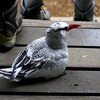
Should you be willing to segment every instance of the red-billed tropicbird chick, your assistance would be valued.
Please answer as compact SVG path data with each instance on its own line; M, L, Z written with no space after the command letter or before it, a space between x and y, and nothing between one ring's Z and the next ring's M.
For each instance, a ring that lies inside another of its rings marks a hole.
M12 66L11 68L1 69L0 72L0 76L11 80L12 81L19 81L23 79L24 78L35 78L44 77L46 79L54 78L58 76L62 75L65 70L67 66L68 58L68 51L66 39L66 35L70 29L71 29L81 26L77 24L72 24L70 25L64 22L57 22L55 23L54 23L48 28L46 32L46 36L40 38L35 40L31 43L26 46L17 56L12 64Z

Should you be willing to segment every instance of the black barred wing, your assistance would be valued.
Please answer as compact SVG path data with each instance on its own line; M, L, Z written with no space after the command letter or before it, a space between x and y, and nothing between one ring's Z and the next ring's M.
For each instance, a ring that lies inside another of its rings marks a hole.
M26 49L24 50L18 54L18 55L12 65L13 69L11 77L11 79L12 81L15 77L16 79L16 77L21 70L23 66L24 66L30 63L30 62L32 58L32 53L30 49L26 50L28 49Z
M11 79L12 81L15 77L16 79L17 74L18 75L22 68L30 64L34 55L37 53L38 53L38 52L42 47L43 49L43 45L41 44L44 44L44 38L39 38L41 39L38 39L34 41L27 46L26 45L25 49L18 54L12 65L13 71L12 72Z

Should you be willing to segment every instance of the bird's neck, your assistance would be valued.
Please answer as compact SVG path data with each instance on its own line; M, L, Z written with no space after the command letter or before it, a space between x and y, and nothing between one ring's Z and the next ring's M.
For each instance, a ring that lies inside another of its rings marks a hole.
M55 49L60 49L68 47L67 46L67 44L66 39L53 38L47 37L46 40L47 43L50 48Z

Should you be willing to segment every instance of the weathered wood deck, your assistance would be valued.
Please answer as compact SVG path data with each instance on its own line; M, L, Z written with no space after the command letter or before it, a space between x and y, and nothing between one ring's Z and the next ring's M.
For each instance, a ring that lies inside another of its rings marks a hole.
M66 75L59 77L55 79L46 81L32 80L23 81L18 83L10 83L8 80L0 78L0 94L1 94L0 98L3 100L7 99L12 100L22 100L22 99L26 100L30 99L31 100L67 100L65 99L72 100L98 100L100 99L99 95L100 95L100 49L100 23L98 22L67 22L70 23L78 23L82 24L82 28L78 29L75 29L69 32L67 36L68 47L69 53L69 60L66 71L67 73ZM16 44L14 48L8 52L6 53L0 53L0 67L10 67L12 63L19 51L23 49L27 44L31 42L35 39L41 37L45 35L46 28L53 23L55 22L53 21L49 21L31 20L23 20L23 27L22 32L18 35ZM5 95L11 95L9 96L3 96ZM89 27L86 29L84 28ZM25 95L27 96L22 96Z

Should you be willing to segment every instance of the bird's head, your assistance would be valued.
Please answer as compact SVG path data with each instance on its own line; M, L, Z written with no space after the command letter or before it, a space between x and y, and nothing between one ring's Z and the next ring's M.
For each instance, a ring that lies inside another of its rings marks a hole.
M57 22L55 23L54 23L48 28L46 32L48 33L46 34L52 33L56 33L54 34L59 33L61 33L61 35L66 36L66 32L70 31L71 30L80 26L82 25L78 24L69 24L65 22Z
M47 32L46 38L48 45L53 48L63 48L66 44L65 40L66 42L66 36L67 34L66 33L70 30L74 28L76 28L80 26L79 24L69 24L65 22L57 22L55 23L54 23L47 29L46 34Z
M69 24L65 22L55 22L57 23L53 23L47 30L47 33L53 30L54 31L58 31L62 30L69 31L82 25L78 24Z

